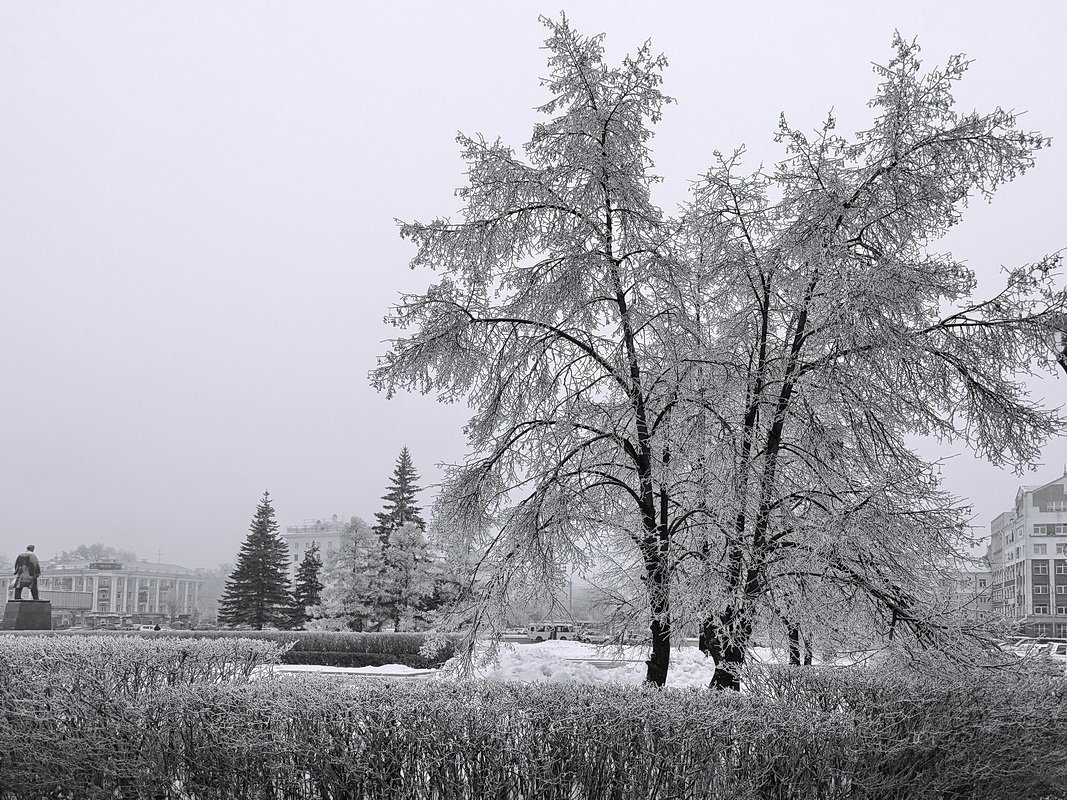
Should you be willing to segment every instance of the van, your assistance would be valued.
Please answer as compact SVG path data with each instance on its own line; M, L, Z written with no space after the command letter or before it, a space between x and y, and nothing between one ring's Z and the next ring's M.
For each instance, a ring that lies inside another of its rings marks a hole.
M534 642L541 642L552 639L559 640L575 640L579 638L576 628L569 623L557 622L542 622L529 625L527 631L527 639Z

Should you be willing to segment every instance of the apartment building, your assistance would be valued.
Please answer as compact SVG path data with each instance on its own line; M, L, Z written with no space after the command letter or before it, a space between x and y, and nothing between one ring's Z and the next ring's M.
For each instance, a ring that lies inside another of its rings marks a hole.
M987 555L992 574L992 607L994 615L1016 623L1025 636L1067 638L1067 471L1063 476L1041 486L1020 487L1016 495L1014 509L1002 513L992 520Z
M959 570L945 580L949 584L942 588L952 599L953 606L962 610L967 620L972 623L978 623L987 620L993 615L992 598L992 573L988 571Z
M328 556L340 547L347 524L334 514L330 520L307 520L303 524L286 526L282 537L289 548L289 576L291 581L295 581L297 570L306 552L314 543L318 546L320 559L325 563Z

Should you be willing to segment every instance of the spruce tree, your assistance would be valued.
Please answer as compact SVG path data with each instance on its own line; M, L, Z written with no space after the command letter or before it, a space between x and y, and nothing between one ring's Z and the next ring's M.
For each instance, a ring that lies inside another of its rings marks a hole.
M383 618L382 602L384 570L381 539L362 519L354 518L347 527L341 545L327 561L323 573L326 585L322 593L322 603L317 612L317 618L327 621L326 625L357 631L379 629Z
M408 521L390 531L383 555L382 607L388 619L392 620L395 631L400 631L405 622L411 627L425 621L424 612L428 611L434 591L433 561L428 543L418 524L412 521Z
M308 612L309 608L321 605L321 594L324 587L320 580L320 576L323 564L319 555L319 549L317 543L313 542L306 551L297 571L294 591L295 613L294 618L300 625L311 618Z
M388 541L390 532L399 529L407 522L414 522L422 532L427 525L420 515L421 508L415 504L416 494L421 491L417 484L419 477L414 468L408 448L404 446L397 459L388 493L381 498L386 501L383 511L375 514L377 522L373 529L385 545Z
M251 523L249 533L239 552L236 565L226 583L223 595L220 599L218 617L220 622L233 625L246 624L258 630L270 623L284 629L291 625L293 613L293 600L289 590L288 567L288 548L279 535L268 491L264 493Z

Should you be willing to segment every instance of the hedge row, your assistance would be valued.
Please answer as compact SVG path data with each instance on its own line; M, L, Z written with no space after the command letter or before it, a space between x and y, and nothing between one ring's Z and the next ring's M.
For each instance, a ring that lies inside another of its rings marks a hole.
M314 676L254 680L235 672L233 679L144 683L136 693L116 682L101 681L97 694L66 685L54 691L43 682L44 672L17 660L3 665L18 674L4 683L0 715L0 798L30 797L333 800L340 798L511 798L515 800L662 798L1067 798L1067 681L1043 673L970 671L926 677L883 670L791 668L767 669L752 677L753 694L596 685L362 681L356 685ZM164 651L182 643L161 639L149 642Z
M194 684L233 682L248 682L267 665L277 663L284 646L279 643L244 639L220 640L173 640L132 637L55 637L46 635L26 636L0 637L0 696L6 701L23 696L28 702L43 699L60 704L72 698L76 706L79 698L90 697L101 702L117 702L165 687Z
M113 638L118 636L130 639L159 640L235 640L250 639L291 646L280 653L280 662L290 664L313 664L348 667L379 666L386 664L400 664L415 668L437 668L454 655L455 638L435 637L425 633L358 633L354 632L253 630L211 630L207 631L116 632L100 631L4 632L15 635L68 637Z

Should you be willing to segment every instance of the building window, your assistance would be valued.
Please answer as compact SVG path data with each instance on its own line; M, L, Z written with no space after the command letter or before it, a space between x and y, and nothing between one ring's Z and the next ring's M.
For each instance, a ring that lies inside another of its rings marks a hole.
M1040 605L1034 604L1034 615L1047 615L1049 612L1049 605Z
M1035 625L1035 635L1039 637L1047 637L1050 635L1051 625L1047 623L1039 623Z
M1067 584L1060 584L1056 586L1056 594L1067 594Z
M1067 574L1067 561L1063 560L1057 560L1055 564L1055 574Z
M1048 567L1047 563L1043 562L1033 562L1033 574L1038 575L1048 575Z
M1034 524L1034 535L1039 536L1044 536L1067 535L1067 523L1057 523L1053 524Z
M986 588L987 586L987 579L983 578L979 578L978 580L978 584L980 588Z
M1042 543L1033 545L1033 549L1034 555L1047 555L1047 544Z
M1067 615L1067 606L1056 606L1056 615Z
M1049 512L1058 512L1067 511L1067 501L1064 500L1048 501L1045 505L1044 511Z
M1036 595L1040 595L1049 594L1049 586L1046 584L1036 584L1033 588L1033 593Z
M1067 555L1067 543L1057 543L1056 546L1056 555Z
M1067 638L1067 624L1061 623L1055 623L1055 636L1058 638Z

